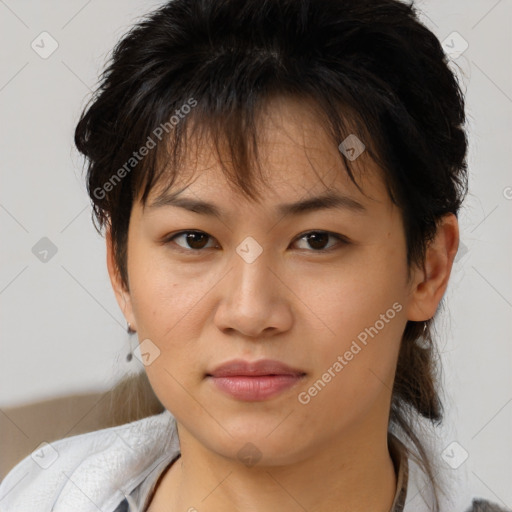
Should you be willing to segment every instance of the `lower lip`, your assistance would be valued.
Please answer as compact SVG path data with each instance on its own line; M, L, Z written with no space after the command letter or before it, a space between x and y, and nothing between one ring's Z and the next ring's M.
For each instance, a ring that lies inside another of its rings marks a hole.
M271 398L292 387L302 379L302 375L265 375L263 376L253 376L209 377L218 389L235 398L247 401L260 401Z

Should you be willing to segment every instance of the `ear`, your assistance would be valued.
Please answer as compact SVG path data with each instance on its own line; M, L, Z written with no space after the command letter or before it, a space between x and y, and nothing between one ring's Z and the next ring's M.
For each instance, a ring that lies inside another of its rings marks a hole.
M106 234L106 240L107 266L110 279L118 304L131 328L136 332L136 327L131 300L130 292L125 286L123 282L114 256L114 252L110 227L107 227Z
M446 290L451 272L453 262L457 252L459 243L459 231L457 217L451 213L446 215L439 221L435 237L426 250L425 262L423 268L415 267L411 281L410 299L407 309L407 319L414 321L424 321L433 317Z

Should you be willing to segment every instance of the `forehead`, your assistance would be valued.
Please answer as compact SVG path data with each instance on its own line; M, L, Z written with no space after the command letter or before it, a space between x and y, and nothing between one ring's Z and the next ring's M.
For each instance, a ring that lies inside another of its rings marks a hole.
M364 150L350 165L361 191L350 179L339 147L327 133L317 117L314 108L309 103L303 104L291 99L276 99L269 102L261 113L258 126L258 171L256 185L262 203L284 203L302 198L322 196L326 194L342 196L356 204L369 206L369 202L385 203L389 201L382 172ZM153 185L143 211L165 203L165 199L177 193L189 197L216 199L216 204L235 205L248 201L240 189L226 176L219 161L219 154L207 132L200 138L190 137L179 169L176 173L171 187L167 184L170 173L164 172L161 180ZM221 147L222 165L231 166L231 154ZM231 173L243 172L231 167Z

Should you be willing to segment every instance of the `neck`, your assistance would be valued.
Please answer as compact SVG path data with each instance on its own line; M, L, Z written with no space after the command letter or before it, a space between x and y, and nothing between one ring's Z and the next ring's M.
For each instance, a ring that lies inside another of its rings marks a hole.
M331 440L324 446L318 446L311 455L302 457L291 465L246 466L239 461L226 458L205 448L182 426L178 424L180 440L181 456L165 474L149 510L153 512L182 510L189 511L228 512L242 510L250 512L265 512L269 510L285 510L295 512L325 512L335 510L339 512L357 512L361 511L390 512L396 490L397 482L393 463L388 448L386 430L377 434L360 427L335 442Z

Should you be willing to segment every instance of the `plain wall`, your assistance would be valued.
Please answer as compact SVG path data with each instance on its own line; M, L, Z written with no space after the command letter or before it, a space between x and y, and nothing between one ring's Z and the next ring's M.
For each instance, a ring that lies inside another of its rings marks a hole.
M73 129L113 45L138 17L161 3L147 0L110 0L106 2L12 0L0 3L1 62L0 73L0 150L1 154L0 223L1 242L0 295L1 354L0 363L0 408L77 392L105 390L125 373L141 369L136 357L127 363L128 339L123 318L111 289L105 262L105 242L93 228L89 201L81 172L82 162L73 146ZM472 493L512 507L512 371L512 269L511 260L512 204L511 142L512 135L511 2L490 0L428 1L418 3L425 24L443 41L456 30L468 43L468 49L454 61L466 92L470 142L470 192L460 216L462 245L445 299L446 307L438 321L445 390L446 422L443 432L448 443L456 439L470 454L463 468L469 475ZM44 30L58 42L58 48L47 60L40 57L30 45ZM46 236L58 251L46 262L41 262L32 248Z

